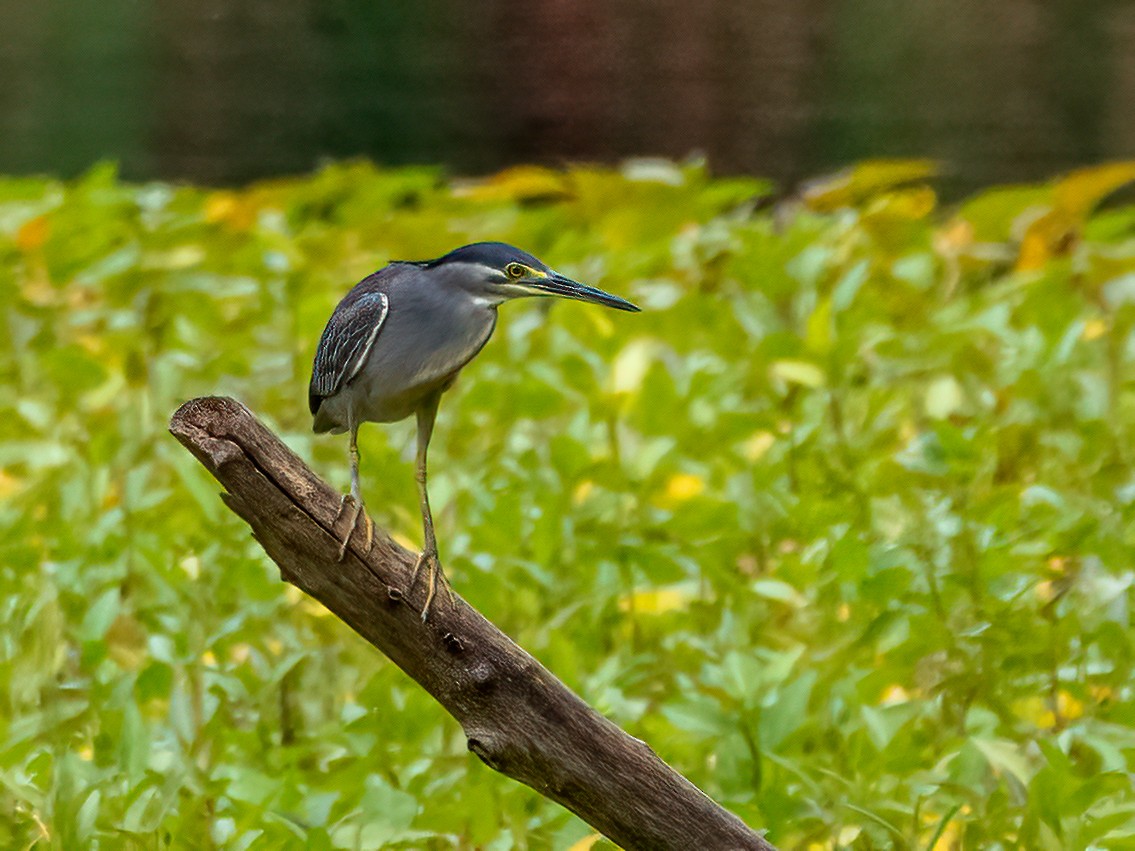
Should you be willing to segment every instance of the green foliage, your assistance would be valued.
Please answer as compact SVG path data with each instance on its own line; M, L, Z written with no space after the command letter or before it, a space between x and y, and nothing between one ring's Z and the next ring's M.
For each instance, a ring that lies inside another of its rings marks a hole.
M1133 847L1132 595L1135 534L1135 206L1096 210L1102 198L1134 175L1124 164L1073 174L1048 186L995 188L951 210L939 210L925 163L868 163L765 213L760 182L710 179L700 167L642 162L617 171L517 169L478 183L452 183L433 170L344 165L239 191L121 183L108 167L74 181L0 179L0 580L0 847L568 848L591 833L584 823L472 759L457 725L401 673L335 619L285 585L197 463L165 432L170 412L195 394L234 394L267 419L330 480L347 484L346 441L311 435L304 390L321 326L348 286L391 258L433 256L468 240L497 237L526 247L572 276L635 299L645 311L632 317L577 304L534 301L504 306L498 334L442 404L430 481L444 561L459 590L588 700L782 847ZM411 423L362 430L364 489L375 518L412 546L420 534L410 465Z

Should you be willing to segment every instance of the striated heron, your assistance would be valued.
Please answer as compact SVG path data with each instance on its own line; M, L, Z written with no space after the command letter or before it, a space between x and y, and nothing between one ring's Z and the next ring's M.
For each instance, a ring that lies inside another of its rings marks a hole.
M309 394L315 432L350 433L351 489L340 504L341 513L349 498L354 512L338 554L341 560L361 514L365 518L368 549L373 539L373 525L364 512L359 478L358 427L363 422L396 422L415 413L417 420L416 475L425 542L412 574L411 588L424 564L428 573L428 590L421 617L427 619L438 578L449 587L440 565L426 485L427 451L441 395L452 385L461 369L483 348L495 328L499 304L519 297L554 296L585 301L635 313L640 309L624 299L560 275L528 253L504 243L484 242L463 246L435 260L420 262L393 262L356 284L337 306L323 332L315 356Z

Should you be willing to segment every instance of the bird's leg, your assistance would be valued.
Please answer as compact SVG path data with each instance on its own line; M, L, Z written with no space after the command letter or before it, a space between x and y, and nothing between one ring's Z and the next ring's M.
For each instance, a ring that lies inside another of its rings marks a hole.
M422 621L426 620L434 597L438 580L447 588L451 604L455 603L454 593L447 580L440 564L427 489L427 453L440 397L440 393L429 399L417 412L418 432L417 436L416 475L424 532L424 547L415 564L410 583L410 589L414 586L423 563L428 569L427 594L421 615Z
M364 505L361 493L359 469L359 453L357 443L357 434L359 425L349 409L348 420L350 436L349 450L351 467L351 489L349 494L344 494L341 500L339 510L336 516L336 523L341 515L349 495L353 505L353 514L349 525L340 546L337 559L342 562L345 557L346 551L350 538L358 524L360 515L364 518L366 527L366 544L368 553L373 543L373 523L364 510Z

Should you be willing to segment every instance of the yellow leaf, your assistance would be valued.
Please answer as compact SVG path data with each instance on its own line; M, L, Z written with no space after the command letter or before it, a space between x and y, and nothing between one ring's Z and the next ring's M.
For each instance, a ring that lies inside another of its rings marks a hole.
M596 833L587 836L581 839L568 848L568 851L589 851L601 837L601 834Z
M797 384L813 388L822 386L825 382L825 374L820 367L810 362L791 359L784 359L774 362L770 367L770 374L773 379L785 384Z
M892 684L883 690L878 702L880 705L885 706L909 702L911 698L910 695L904 687L898 684Z
M939 169L933 161L922 159L881 159L862 162L848 169L806 185L801 193L804 203L810 208L818 212L828 212L844 207L853 206L882 192L907 184L924 181L936 175Z
M23 480L9 474L4 470L0 468L0 499L4 499L9 497L22 490L24 484Z
M751 462L755 462L762 458L774 444L776 439L772 433L766 430L762 430L755 433L743 444L742 451L746 459Z
M105 337L97 334L86 333L76 335L75 342L91 355L104 356L106 352L107 344Z
M225 221L233 215L237 207L237 201L235 195L228 191L219 191L211 194L206 199L203 210L204 219L210 223Z
M923 219L936 209L938 199L935 191L930 186L921 186L895 193L891 199L891 208L895 214L912 220Z
M1039 729L1049 729L1055 726L1056 719L1046 699L1038 695L1016 699L1012 704L1012 709L1015 715Z
M959 821L955 820L951 820L947 824L938 837L933 846L932 851L956 851L962 847L962 833Z
M1078 719L1084 715L1084 707L1083 702L1079 700L1066 690L1060 690L1057 695L1057 710L1060 717L1065 721Z
M50 223L46 216L39 216L29 220L22 225L17 232L15 240L16 245L22 252L29 253L41 248L50 235L51 228Z
M298 607L303 611L305 615L320 618L331 617L332 613L324 606L315 600L301 593L302 597L297 603Z
M1090 689L1093 699L1102 704L1111 701L1115 696L1113 691L1109 686L1103 685L1092 685Z
M1069 557L1060 555L1053 555L1048 558L1046 565L1050 570L1058 574L1067 574L1070 570L1075 568L1077 562Z
M916 220L924 218L934 210L937 204L937 195L930 186L918 186L910 188L900 189L889 192L873 201L865 214L865 218Z
M620 611L627 612L631 611L647 614L660 614L685 608L693 595L692 590L682 587L665 588L637 591L621 597L618 604Z
M240 195L224 189L212 193L206 198L203 210L204 221L212 224L223 223L238 231L245 231L251 228L256 220L260 202L258 193L250 192Z
M553 170L536 166L517 166L502 171L486 179L457 186L454 191L456 195L480 201L539 201L560 200L571 195L565 176Z
M943 256L954 256L968 248L974 243L974 227L968 220L956 218L935 232L933 240L933 244L936 251Z
M1051 210L1037 217L1028 225L1022 238L1016 268L1018 272L1031 271L1043 268L1052 258L1068 254L1078 241L1078 224L1060 210Z
M1070 217L1081 220L1087 217L1104 198L1125 185L1135 180L1135 161L1126 161L1103 164L1073 171L1055 184L1055 201L1057 206Z
M684 501L699 495L704 491L705 485L704 480L699 476L692 474L676 474L669 479L665 487L664 496L667 502L677 502Z
M1108 326L1105 320L1099 319L1092 319L1085 322L1082 333L1083 338L1088 341L1097 339L1105 335L1108 330Z
M1103 199L1113 192L1135 180L1135 162L1116 162L1075 171L1053 184L1051 208L1029 221L1023 235L1016 267L1016 271L1032 271L1042 268L1054 257L1066 255L1076 246L1085 221Z

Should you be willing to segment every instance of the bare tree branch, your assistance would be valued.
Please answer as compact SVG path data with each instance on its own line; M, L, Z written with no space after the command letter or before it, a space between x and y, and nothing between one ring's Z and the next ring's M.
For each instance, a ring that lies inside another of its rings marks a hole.
M386 655L433 696L463 726L469 749L489 765L569 809L626 849L772 849L770 845L663 762L645 743L632 737L596 712L535 660L460 598L450 607L443 593L432 607L427 624L418 618L425 595L424 582L407 591L415 557L379 530L368 553L362 524L355 530L344 562L335 559L350 511L337 518L341 495L319 478L244 406L228 398L206 397L187 402L172 417L170 430L225 487L224 502L247 522L286 580L316 599Z

